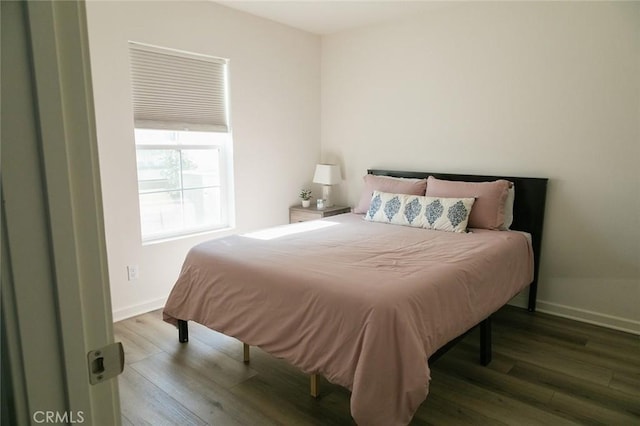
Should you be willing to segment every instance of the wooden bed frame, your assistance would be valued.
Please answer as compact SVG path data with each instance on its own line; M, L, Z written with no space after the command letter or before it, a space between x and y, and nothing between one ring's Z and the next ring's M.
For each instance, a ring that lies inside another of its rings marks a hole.
M529 288L528 311L535 312L542 236L546 198L547 178L508 177L504 176L474 175L453 174L434 172L423 172L401 171L378 169L369 169L367 174L383 176L407 178L427 178L431 176L439 179L456 181L479 182L493 181L499 179L505 179L514 183L515 195L513 214L514 219L510 229L527 232L531 235L534 258L534 278ZM429 357L428 363L433 363L475 328L480 326L480 364L487 366L491 360L491 315L470 329L447 343ZM178 320L179 341L183 343L188 342L188 321ZM317 374L311 374L310 379L310 395L316 399L319 395L319 382ZM249 345L243 343L243 361L248 364L250 360L250 350Z

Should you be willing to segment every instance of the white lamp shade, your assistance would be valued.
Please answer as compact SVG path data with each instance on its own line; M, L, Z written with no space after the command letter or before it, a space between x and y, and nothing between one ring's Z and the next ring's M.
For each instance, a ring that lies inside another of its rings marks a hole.
M339 183L341 180L341 176L340 169L338 165L328 164L317 164L316 167L313 182L324 185L333 185Z

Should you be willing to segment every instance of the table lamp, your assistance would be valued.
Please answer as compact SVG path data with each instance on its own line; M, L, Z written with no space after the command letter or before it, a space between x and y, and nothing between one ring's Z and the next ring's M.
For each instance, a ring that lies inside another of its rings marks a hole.
M332 207L333 205L330 198L331 186L341 182L341 175L339 166L332 164L317 164L316 167L313 182L323 185L323 194L322 198L325 200L324 207Z

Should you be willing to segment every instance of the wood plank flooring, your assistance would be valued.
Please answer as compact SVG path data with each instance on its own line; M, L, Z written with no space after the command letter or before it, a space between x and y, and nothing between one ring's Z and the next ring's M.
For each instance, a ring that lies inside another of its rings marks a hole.
M539 313L531 314L521 309L507 306L495 314L493 324L493 361L485 368L478 363L479 335L476 330L433 365L429 395L414 417L411 425L460 425L464 424L511 425L563 425L567 424L640 425L640 337ZM119 378L123 425L353 425L349 410L349 391L322 380L320 400L310 398L308 375L252 346L250 365L243 364L242 343L190 321L190 342L179 344L176 329L162 321L160 310L115 323L116 340L123 341L126 357L126 369Z

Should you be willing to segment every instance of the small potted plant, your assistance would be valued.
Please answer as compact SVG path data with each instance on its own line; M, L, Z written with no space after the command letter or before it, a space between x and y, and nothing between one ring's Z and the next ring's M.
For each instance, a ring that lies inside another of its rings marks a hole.
M306 208L310 206L310 201L312 193L312 191L308 189L302 189L300 192L299 196L302 201L302 207Z

